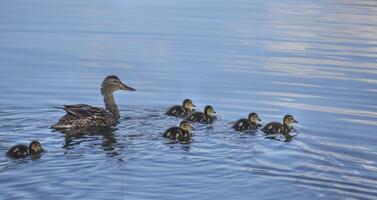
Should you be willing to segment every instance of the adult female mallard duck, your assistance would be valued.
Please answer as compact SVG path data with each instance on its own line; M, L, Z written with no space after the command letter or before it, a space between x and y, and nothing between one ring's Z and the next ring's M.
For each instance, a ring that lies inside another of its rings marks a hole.
M176 105L168 109L168 110L165 114L170 116L179 117L181 118L185 117L194 111L195 106L192 101L193 100L188 99L185 99L182 105Z
M18 144L20 145L16 145L9 149L7 153L7 156L18 159L19 158L24 158L30 155L39 155L43 150L41 144L37 141L32 141L29 146Z
M234 124L232 127L234 130L242 132L248 131L252 132L256 132L259 126L261 125L257 122L261 121L261 120L258 115L258 114L253 112L249 114L248 119L244 118L240 119L236 122Z
M185 121L185 120L181 122L179 127L172 127L168 129L164 132L163 137L168 138L172 140L185 141L189 141L191 138L191 134L192 128L191 124L187 121Z
M61 108L67 112L59 121L59 122L52 126L52 128L57 129L67 129L71 130L80 129L85 129L105 127L111 126L117 123L120 117L120 113L115 101L113 93L118 90L136 91L135 89L128 86L123 83L116 75L111 75L106 77L102 83L101 90L101 94L103 95L105 104L105 109L85 104L69 105L62 105L65 107Z
M191 122L197 122L205 124L212 124L216 118L215 115L216 112L215 111L213 107L209 105L208 105L204 107L204 112L194 112L189 115L184 119Z
M269 135L272 134L283 134L287 139L287 140L291 139L292 136L289 135L289 133L292 129L292 124L294 123L298 123L294 118L292 115L285 115L283 119L283 123L275 122L271 122L266 124L261 130L267 134Z

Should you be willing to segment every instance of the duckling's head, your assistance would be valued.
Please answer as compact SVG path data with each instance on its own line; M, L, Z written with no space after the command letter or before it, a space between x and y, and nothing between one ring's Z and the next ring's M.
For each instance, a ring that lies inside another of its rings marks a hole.
M102 95L106 95L113 94L115 91L120 90L136 91L135 89L124 84L118 77L114 75L109 75L111 76L107 76L102 83L101 91Z
M253 123L258 124L258 122L262 121L261 120L258 115L259 114L252 112L254 113L250 113L248 117L249 121Z
M215 111L213 107L209 105L207 105L206 107L205 105L204 112L205 114L212 117L214 116L216 112Z
M290 127L292 123L298 123L298 121L296 121L292 115L285 115L284 120L283 118L284 125L288 126L289 127Z
M188 99L185 99L183 102L183 106L186 110L190 110L191 111L196 107L193 103L192 100Z
M43 150L41 144L37 141L32 141L29 146L30 155L31 154L40 154Z
M185 121L183 121L180 123L180 127L181 129L190 133L191 133L192 129L192 125L187 121L183 120Z

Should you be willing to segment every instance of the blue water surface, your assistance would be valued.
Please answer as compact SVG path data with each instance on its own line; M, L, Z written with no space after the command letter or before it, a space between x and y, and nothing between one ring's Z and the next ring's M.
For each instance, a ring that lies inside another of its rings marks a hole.
M217 1L207 0L173 1L133 0L83 1L1 0L0 8L0 199L235 199L376 199L377 192L377 2L373 0L283 0L251 0ZM65 112L52 107L67 104L84 103L103 107L99 88L102 81L109 74L118 75L127 85L137 88L136 92L117 92L116 99L122 113L122 118L114 131L76 135L66 135L49 129ZM165 116L164 111L170 106L181 103L184 98L191 98L200 110L207 104L215 106L219 119L212 128L196 125L192 142L188 144L171 144L160 136L163 131L179 123L179 119ZM263 133L251 134L240 134L231 130L232 122L247 115L251 112L258 112L264 123L271 121L281 121L284 114L292 114L298 121L296 137L289 143L267 139ZM4 155L12 145L20 143L28 144L33 139L39 140L47 151L38 159L12 160Z

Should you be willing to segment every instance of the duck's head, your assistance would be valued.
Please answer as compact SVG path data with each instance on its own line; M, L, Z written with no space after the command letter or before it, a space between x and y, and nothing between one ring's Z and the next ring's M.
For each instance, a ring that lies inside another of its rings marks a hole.
M111 76L107 76L102 83L101 91L102 95L106 95L111 94L118 90L125 90L132 91L136 91L135 89L124 84L118 77L114 75L109 75Z
M192 129L192 125L187 121L186 122L185 120L180 123L180 128L185 131L191 133Z
M204 112L205 114L212 117L214 116L216 112L215 111L213 107L209 105L207 105L206 107L205 105Z
M188 99L185 99L183 102L183 106L186 110L190 110L190 111L194 110L195 106L196 107L193 103L192 100Z
M283 118L284 125L288 126L289 127L290 127L292 123L298 123L298 121L296 121L292 115L285 115L284 120Z
M30 154L37 155L35 154L40 154L43 150L41 144L37 141L32 141L29 146L29 147Z
M250 113L248 117L249 121L253 123L258 124L258 122L262 121L261 120L258 115L259 114L252 112L254 113Z

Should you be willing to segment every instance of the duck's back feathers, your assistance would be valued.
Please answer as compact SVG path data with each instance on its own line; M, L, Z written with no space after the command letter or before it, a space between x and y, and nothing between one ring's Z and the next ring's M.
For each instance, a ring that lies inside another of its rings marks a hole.
M173 127L168 129L164 132L163 137L168 138L172 140L186 141L191 139L191 134L185 131L178 127Z
M98 107L92 106L85 104L78 104L74 105L64 105L62 109L68 112L60 119L58 123L52 126L52 128L59 129L84 128L91 127L97 127L110 126L116 123L117 121L113 115L108 111L104 109Z
M200 112L194 112L192 113L185 118L185 120L192 122L207 123L208 123L207 117L204 113Z
M7 156L14 158L23 158L27 157L30 153L29 148L25 145L17 145L13 146L7 153Z
M168 110L165 114L170 116L179 117L184 117L188 115L188 112L182 107L184 106L177 105L175 106L174 106L168 109Z
M255 132L257 130L258 126L259 125L251 123L248 119L244 118L241 119L240 118L237 122L236 121L232 127L234 130L242 132L246 131Z
M61 109L63 109L68 113L80 118L83 118L95 115L107 115L108 113L107 111L101 108L85 104L77 104L75 105L62 105L65 107Z
M261 130L267 134L283 134L287 132L286 127L284 127L284 125L278 122L269 122L271 123L267 123Z

